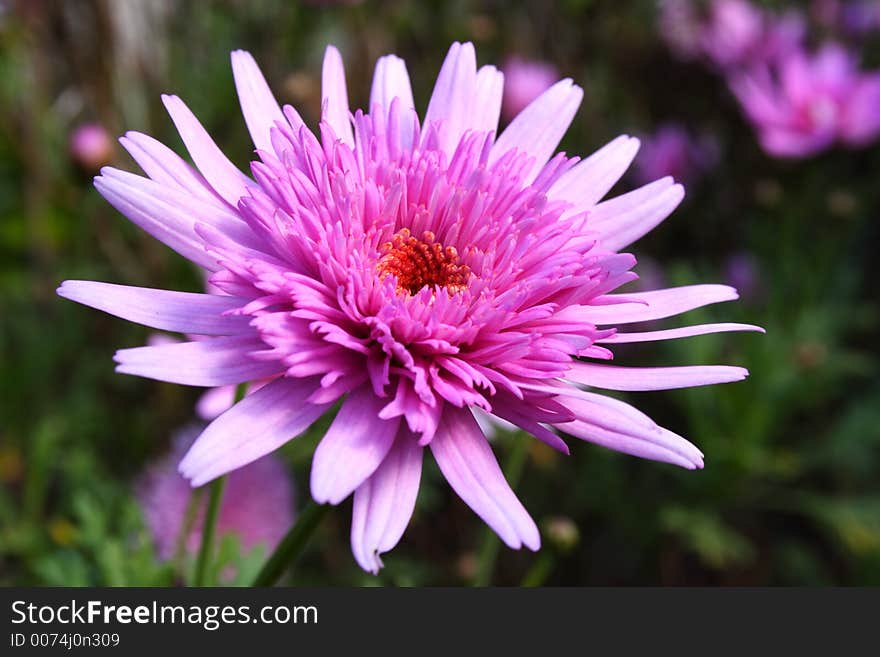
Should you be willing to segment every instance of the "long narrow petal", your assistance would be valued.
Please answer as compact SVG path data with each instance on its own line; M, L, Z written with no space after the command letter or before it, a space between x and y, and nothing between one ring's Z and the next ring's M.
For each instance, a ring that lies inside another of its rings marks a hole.
M575 362L564 376L565 380L592 387L622 391L640 391L663 390L725 383L743 380L747 377L748 371L742 367L724 366L637 367L625 367L579 362Z
M379 419L379 413L389 400L376 397L371 385L363 385L348 395L336 417L315 451L313 458L310 478L312 495L316 502L338 504L354 491L376 470L388 453L392 445L400 423L399 417L388 420Z
M377 105L391 133L389 136L396 138L398 145L405 149L411 148L413 143L416 119L416 114L410 80L404 60L393 55L388 55L380 58L377 62L371 88L370 111L375 111ZM392 119L392 105L395 101L397 119ZM396 130L391 128L392 120L396 126Z
M737 299L738 295L735 289L725 285L703 284L621 295L627 302L621 303L611 303L607 305L582 306L571 312L586 321L599 325L614 325L647 321L666 318L708 305ZM604 299L611 301L616 299L616 295L607 295Z
M338 50L332 46L327 46L323 63L322 74L322 102L325 106L323 119L327 121L339 139L348 146L354 146L354 139L352 126L350 120L350 111L347 93L345 73L342 58Z
M248 304L246 299L237 297L172 291L128 286L94 281L69 280L62 283L57 292L60 296L142 325L161 330L200 335L233 335L254 333L254 329L249 326L249 317L222 314Z
M540 537L537 527L508 484L486 439L469 409L461 409L448 405L444 412L436 434L430 445L432 452L443 475L462 500L496 532L505 544L515 550L524 545L535 551L540 547Z
M693 444L681 437L657 425L644 416L636 416L618 406L626 404L618 401L616 405L609 405L601 395L591 395L592 398L566 398L563 404L578 416L575 421L554 425L560 430L576 437L613 450L640 457L669 463L689 469L703 468L703 455Z
M163 95L162 100L197 168L221 197L233 206L237 205L239 199L246 194L247 187L253 183L222 152L195 116L179 97L171 95Z
M672 178L664 178L641 188L599 204L593 209L588 226L600 233L603 247L615 251L624 248L649 232L673 212L684 198L684 188L679 184L673 184Z
M286 121L280 107L252 55L246 51L238 50L231 53L231 60L235 84L243 115L254 144L256 148L270 153L274 152L270 137L270 129L279 121L286 125Z
M426 111L423 134L426 138L439 127L439 146L449 155L454 151L465 131L471 127L472 109L476 80L476 55L472 43L452 43L439 73Z
M172 383L195 386L208 387L239 383L269 377L277 374L284 368L276 361L263 361L252 358L249 353L266 347L259 338L248 336L233 336L212 338L198 341L166 344L118 350L113 358L118 364L116 371Z
M484 132L497 131L501 109L503 94L504 77L503 73L493 66L483 66L477 71L473 113L471 124L473 130Z
M206 268L213 271L219 267L205 252L204 245L194 229L197 224L202 223L212 226L238 243L253 248L261 248L263 244L254 233L252 229L229 208L206 202L182 191L166 187L151 179L105 166L102 175L95 179L95 186L108 201L135 223L188 258L193 254L197 263L207 262Z
M250 394L216 419L202 432L180 464L179 471L195 486L199 486L215 478L245 465L271 452L302 433L329 408L331 404L313 404L305 401L319 386L317 378L299 379L280 378Z
M592 207L604 197L623 175L632 162L639 148L640 140L624 135L613 140L588 157L561 176L549 191L548 197L554 200L559 199L572 203L574 207L565 214L583 211Z
M162 143L146 134L130 131L119 141L147 175L156 182L196 196L205 201L222 208L226 207L224 202L197 171L173 151Z
M352 551L360 566L368 572L377 573L382 564L379 554L389 551L399 542L414 510L420 482L423 447L418 444L418 436L402 427L393 446L381 464L371 476L356 489L354 496L351 535Z
M527 153L536 158L529 174L525 176L525 183L531 182L552 156L572 121L580 105L583 95L582 89L572 83L571 79L565 79L558 82L544 92L520 113L507 127L495 143L490 154L490 163L496 160L512 149Z
M208 254L200 237L195 233L193 217L177 208L158 205L150 198L132 189L120 180L99 175L94 182L95 187L108 202L135 224L182 256L205 269L216 272L220 267L215 258Z
M765 332L763 328L752 325L736 323L716 323L714 324L705 324L664 330L626 333L616 333L606 338L596 340L597 343L611 343L616 344L668 340L715 333L743 331Z
M377 104L382 108L386 115L390 109L392 100L398 97L400 101L401 110L410 110L415 108L410 80L404 60L394 55L387 55L378 59L372 82L370 100L370 111Z

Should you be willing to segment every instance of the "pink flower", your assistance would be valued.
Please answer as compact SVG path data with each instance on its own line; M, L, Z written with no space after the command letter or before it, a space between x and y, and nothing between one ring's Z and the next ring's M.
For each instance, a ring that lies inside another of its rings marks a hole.
M284 465L270 454L230 473L218 516L217 535L236 534L244 548L248 550L263 544L269 551L273 550L294 521L294 497L292 484ZM171 452L149 468L137 483L137 493L147 525L154 539L160 559L169 560L176 551L187 510L193 493L188 481L177 472L176 466L201 431L201 426L190 426L180 432L174 439ZM194 554L200 545L206 498L203 503L196 521L183 546L187 553Z
M689 59L704 56L719 69L726 70L755 62L768 60L783 55L800 44L804 37L805 23L801 13L793 10L778 16L757 7L746 0L712 0L707 16L700 16L690 0L672 0L663 4L660 19L660 29L670 47L680 56Z
M797 50L773 66L763 66L732 76L730 84L744 111L758 132L761 144L769 154L780 157L803 157L814 154L838 142L853 147L864 146L875 140L880 132L880 72L865 73L859 70L856 56L839 45L827 44L813 56Z
M634 164L635 180L641 184L666 176L670 176L686 184L694 182L698 177L716 163L718 156L718 145L709 136L698 139L693 138L684 127L676 123L667 123L660 126L654 134L641 138L641 150Z
M517 115L534 100L559 79L556 69L550 64L542 61L526 60L516 56L511 56L506 61L502 69L504 77L503 81L504 85L502 108L502 115L509 120Z
M95 172L112 160L115 148L113 141L105 128L99 124L90 123L79 126L70 133L69 140L69 151L73 160L86 171Z
M712 324L649 332L618 331L626 324L670 317L701 306L737 298L736 290L722 285L699 285L615 295L613 291L634 278L634 256L620 252L663 220L682 201L683 189L668 177L616 198L601 201L635 157L638 141L623 135L584 160L554 153L583 96L568 78L551 86L495 137L502 100L502 74L492 66L477 67L473 45L454 43L443 63L423 120L417 116L405 62L391 54L377 61L368 113L350 112L342 60L336 48L327 48L322 74L324 110L317 138L291 106L280 109L251 55L238 50L231 59L242 112L259 156L246 177L224 155L184 103L174 95L163 99L196 168L147 135L130 132L121 140L148 177L108 168L94 182L100 193L131 220L212 274L210 281L226 295L194 294L85 281L65 281L58 294L152 328L213 338L117 351L117 371L180 384L211 387L274 379L211 422L180 463L180 472L196 486L246 465L301 434L336 403L342 404L312 459L310 490L316 502L337 504L354 494L351 547L359 565L374 573L382 566L379 555L397 545L413 512L425 453L430 451L450 486L512 548L539 548L539 530L506 481L471 409L478 408L509 421L566 454L569 450L560 433L631 454L693 468L703 467L703 454L687 440L659 426L635 408L595 390L656 390L738 381L748 372L732 366L630 367L609 365L614 344L679 338L711 332L760 329L741 324Z
M702 26L700 18L692 0L662 0L659 4L658 28L663 39L674 54L680 58L688 60L696 58L702 54L701 32Z

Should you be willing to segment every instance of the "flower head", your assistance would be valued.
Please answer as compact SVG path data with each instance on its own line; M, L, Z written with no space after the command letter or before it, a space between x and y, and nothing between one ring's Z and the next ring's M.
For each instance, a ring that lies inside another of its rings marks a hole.
M294 521L294 498L291 480L282 463L270 454L232 472L229 477L217 520L218 535L233 534L238 537L243 548L249 549L262 544L269 550L273 550ZM146 523L155 542L159 557L164 560L170 559L175 553L193 492L188 481L177 472L177 464L203 428L196 424L182 430L174 437L171 452L152 465L142 476L137 485L137 496L142 507ZM200 546L206 499L202 499L202 504L189 535L184 538L182 546L187 553L194 554Z
M836 44L827 44L813 55L800 50L794 51L773 65L761 66L731 77L731 88L757 131L763 148L772 155L783 157L805 157L825 149L837 142L854 147L867 145L880 135L880 72L864 72L859 69L857 55Z
M180 98L163 98L196 168L148 136L130 132L121 140L148 177L107 168L95 182L100 192L127 217L211 274L211 281L223 294L194 294L71 280L60 287L60 295L154 328L211 337L180 343L120 350L115 356L120 372L189 385L210 387L271 379L209 424L183 459L179 471L196 486L248 464L294 438L339 402L339 409L311 460L311 493L316 502L337 504L354 493L351 547L360 566L375 573L381 565L379 555L398 543L414 509L424 454L429 449L451 487L511 547L539 548L539 530L507 483L471 409L478 408L508 421L567 454L561 433L624 452L693 469L703 466L700 450L629 405L591 390L653 390L736 381L747 376L742 368L722 366L631 368L606 364L616 343L658 340L755 327L726 323L631 334L616 327L669 316L738 296L726 285L699 285L627 294L612 292L633 278L634 256L618 252L652 229L680 203L684 190L667 177L608 201L601 201L635 157L639 141L623 135L584 160L553 153L579 107L583 92L568 79L553 84L495 137L502 100L503 75L492 66L477 67L473 45L455 43L444 60L423 120L416 114L406 65L393 55L377 61L368 112L350 113L341 56L328 47L322 73L323 118L316 137L292 107L280 108L249 53L231 55L236 88L258 156L247 177L226 158Z

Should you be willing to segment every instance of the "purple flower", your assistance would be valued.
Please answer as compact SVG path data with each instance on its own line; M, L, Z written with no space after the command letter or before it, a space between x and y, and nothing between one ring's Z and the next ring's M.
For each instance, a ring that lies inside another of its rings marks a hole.
M760 294L760 274L756 258L751 253L744 252L731 255L726 261L724 271L724 280L729 284L737 288L744 300L755 300Z
M810 7L811 13L817 22L829 29L838 31L851 36L862 36L880 28L880 3L875 0L852 0L845 2L838 0L813 0Z
M730 84L745 113L756 129L762 146L769 154L780 157L805 157L826 149L837 141L852 147L864 146L875 140L880 132L880 72L864 72L859 69L856 55L836 44L827 44L812 56L800 50L791 53L773 66L759 66L731 77Z
M237 50L231 59L242 112L259 156L246 177L223 154L184 103L174 95L163 99L196 167L144 134L129 133L121 140L148 177L106 168L95 186L124 215L211 274L211 281L224 295L194 294L84 281L65 281L58 294L152 328L212 338L117 351L118 372L188 385L212 387L272 378L207 426L180 464L180 472L196 486L246 465L299 435L338 402L342 405L314 453L309 481L316 502L337 504L354 494L351 540L354 557L365 570L377 572L380 557L399 541L414 509L424 455L429 450L452 488L512 548L539 548L539 530L506 481L471 409L478 408L510 422L566 454L568 449L558 432L620 451L693 469L704 465L700 450L627 404L592 390L656 390L738 381L748 374L743 368L724 366L636 368L608 365L614 344L679 338L711 332L760 329L740 324L712 324L649 332L617 331L626 324L670 317L698 307L738 298L735 289L721 285L697 285L620 295L612 291L634 278L634 256L620 252L661 222L682 200L683 188L667 178L607 201L602 200L637 154L638 141L623 135L584 160L553 153L581 103L582 91L568 79L555 83L495 137L502 100L503 75L493 66L477 67L473 45L454 43L443 63L423 120L417 116L405 63L391 54L377 61L368 113L350 113L342 60L336 48L327 48L322 74L324 111L317 138L290 105L280 109L251 55Z
M659 4L660 11L658 19L658 26L660 34L673 53L680 58L688 60L698 58L702 53L701 33L702 29L701 20L692 0L662 0Z
M716 164L718 156L718 144L708 136L698 139L693 138L682 125L675 123L667 123L660 126L654 134L641 137L641 147L640 152L634 163L634 171L636 182L643 184L667 176L671 176L686 185L693 182L704 172Z
M105 128L98 124L88 123L79 126L70 133L68 146L71 157L76 163L86 171L94 173L112 160L115 149L113 141Z
M271 551L289 529L295 518L293 486L284 465L270 454L230 473L218 516L217 529L219 535L237 534L243 548L250 549L258 545L264 545ZM199 426L190 426L181 431L174 439L171 452L148 468L137 484L137 494L148 527L154 539L159 557L164 560L170 559L176 551L192 492L189 482L177 472L177 465L203 428ZM206 499L203 503L196 521L183 546L188 553L194 554L200 546Z
M880 29L880 4L875 0L857 0L846 3L841 12L841 27L845 32L855 35L863 35Z
M793 10L779 16L765 11L745 0L714 0L710 4L708 13L701 16L690 0L674 0L663 3L659 21L661 34L675 53L686 59L705 57L716 67L726 70L756 62L768 60L783 55L800 44L804 37L805 22L801 13Z
M502 114L508 120L514 117L524 110L528 105L556 82L559 78L557 71L551 64L541 61L526 60L516 56L511 56L506 61L502 69L503 73L503 91Z

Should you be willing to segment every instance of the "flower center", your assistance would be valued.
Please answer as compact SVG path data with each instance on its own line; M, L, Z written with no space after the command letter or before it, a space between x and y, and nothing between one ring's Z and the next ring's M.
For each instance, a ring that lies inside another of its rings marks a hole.
M432 288L436 286L444 287L453 294L466 288L471 269L460 261L456 248L436 243L434 234L428 230L424 232L421 239L414 237L407 228L403 228L394 235L390 241L383 244L381 248L381 256L377 264L377 272L381 278L391 275L396 277L398 291L414 294L426 286Z

